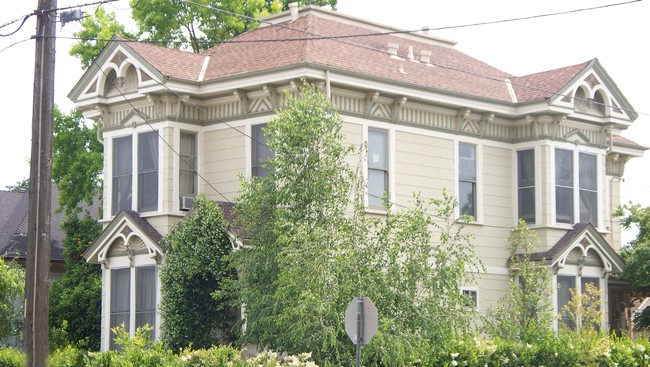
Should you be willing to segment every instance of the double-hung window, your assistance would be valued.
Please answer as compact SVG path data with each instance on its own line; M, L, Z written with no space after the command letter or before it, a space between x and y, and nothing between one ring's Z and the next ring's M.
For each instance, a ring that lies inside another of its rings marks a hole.
M158 134L155 130L151 132L138 134L138 212L153 211L157 210L158 198Z
M477 180L476 149L475 145L464 143L459 143L459 176L458 187L459 191L458 196L460 212L461 215L469 215L476 219Z
M196 169L197 157L197 143L196 141L197 135L193 133L180 132L180 147L179 151L180 155L179 184L179 193L181 197L194 197L197 193L197 173Z
M272 150L268 146L266 137L264 131L267 125L265 122L264 124L252 125L251 130L252 139L251 146L251 175L255 177L266 177L268 174L268 167L264 166L266 162L273 158L274 154Z
M112 199L111 212L114 216L120 209L126 209L130 210L132 205L132 136L126 136L113 139L112 150Z
M156 319L157 290L156 281L156 268L153 266L145 266L111 269L110 318L110 329L123 325L125 330L131 335L140 327L147 325L157 330ZM113 335L111 336L109 347L112 351L116 348Z
M388 194L389 190L388 138L388 133L386 130L368 129L368 206L372 208L384 208L384 196Z
M521 150L517 152L518 192L518 218L522 219L529 224L534 224L536 219L535 214L536 207L535 204L535 158L534 149L529 149L525 150Z
M569 314L564 309L568 304L571 299L571 294L570 290L576 287L576 276L568 276L558 275L557 278L558 287L557 290L557 304L558 310L557 310L560 315L560 319L567 327L571 329L575 329L575 324L573 320Z
M598 215L597 192L597 155L581 152L575 155L573 151L559 148L555 150L555 191L556 221L559 223L575 223L576 219L582 222L589 222L597 227ZM574 209L577 204L579 217L575 218L576 210ZM578 183L577 188L574 182ZM577 164L577 170L574 168Z

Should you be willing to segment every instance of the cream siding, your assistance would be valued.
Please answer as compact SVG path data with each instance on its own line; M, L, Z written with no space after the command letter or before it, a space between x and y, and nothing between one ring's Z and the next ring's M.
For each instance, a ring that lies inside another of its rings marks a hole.
M229 128L209 131L203 134L203 147L199 154L202 156L202 166L203 178L207 181L203 183L203 191L206 192L211 199L222 201L226 199L232 201L235 197L239 188L239 181L238 174L245 174L247 154L245 150L246 140L245 132L243 127Z

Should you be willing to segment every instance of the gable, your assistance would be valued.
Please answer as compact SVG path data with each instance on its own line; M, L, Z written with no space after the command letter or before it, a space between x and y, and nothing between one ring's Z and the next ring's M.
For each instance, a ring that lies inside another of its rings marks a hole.
M160 244L162 237L153 227L136 213L131 211L121 211L111 222L91 246L83 255L86 260L91 263L105 263L108 257L122 257L127 256L131 258L137 255L145 254L158 262L162 259L163 253Z

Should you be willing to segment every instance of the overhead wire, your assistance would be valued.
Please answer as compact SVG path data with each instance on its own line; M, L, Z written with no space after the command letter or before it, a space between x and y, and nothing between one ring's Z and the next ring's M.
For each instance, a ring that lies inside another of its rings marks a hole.
M385 51L351 42L346 42L345 39L354 38L386 35L386 34L409 33L421 32L422 30L379 32L354 35L328 36L324 36L314 33L280 24L271 24L309 35L309 37L283 39L255 40L230 40L219 42L216 44L233 43L268 42L283 42L313 40L332 40L346 43L357 47L361 47L383 53L387 53ZM633 0L626 2L560 12L488 22L475 23L463 25L434 28L428 30L437 30L475 26L500 23L573 13L581 11L591 10L634 3L643 0ZM181 0L181 1L199 6L207 7L214 10L249 19L261 22L261 20L206 5L193 2L189 0ZM488 78L499 81L504 81L501 79L491 77L444 65L439 65L435 64L435 66L451 69L459 72L468 73L479 77ZM156 131L154 127L150 124L147 117L142 112L135 108L122 92L118 90L123 98L124 98L152 130ZM194 171L201 180L207 184L218 194L230 203L232 203L225 195L218 190L193 167ZM225 122L226 126L242 134L253 141L266 146L266 144ZM181 159L184 158L158 133L161 140ZM529 85L519 85L522 87L535 89L561 96L563 95L555 92L533 87ZM157 83L172 93L180 97L178 93L172 90L163 83L156 81ZM409 207L389 201L386 203L399 207L409 209ZM190 102L190 104L202 111L206 112L202 107ZM143 41L123 39L122 42L143 42ZM382 198L366 192L365 194L381 199ZM106 75L102 69L97 66L100 71ZM163 41L154 41L150 43L165 42ZM510 227L497 227L500 228L512 228Z

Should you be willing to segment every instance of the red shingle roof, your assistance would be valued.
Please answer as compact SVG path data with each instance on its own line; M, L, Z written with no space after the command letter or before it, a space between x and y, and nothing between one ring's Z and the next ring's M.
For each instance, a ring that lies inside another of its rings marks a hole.
M596 60L591 60L580 64L542 72L520 77L511 77L510 80L519 102L533 101L548 98L559 92L574 78Z
M203 64L204 56L191 52L167 48L146 43L132 42L127 44L138 54L142 57L152 66L163 75L181 79L197 81Z

